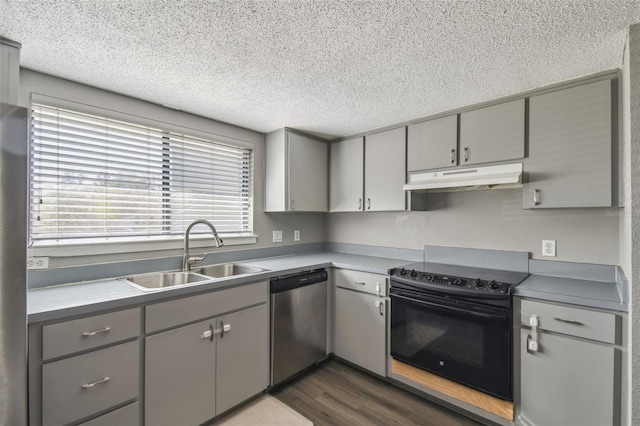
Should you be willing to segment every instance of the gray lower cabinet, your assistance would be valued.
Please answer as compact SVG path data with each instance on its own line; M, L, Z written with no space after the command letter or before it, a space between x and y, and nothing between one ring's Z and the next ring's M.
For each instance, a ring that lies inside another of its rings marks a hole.
M261 299L261 304L225 314L222 307L218 307L219 311L211 310L212 318L147 336L145 340L145 386L144 409L146 425L200 425L266 389L269 383L269 310L267 302L268 283L264 282L208 294L171 301L148 308L148 318L154 317L160 311L174 312L177 316L184 311L185 316L201 306L200 298L217 294L221 299L233 295L228 306L237 305L238 297L248 292Z
M615 314L528 300L522 300L521 321L523 326L528 326L531 317L537 318L539 326L535 332L530 328L522 328L520 334L520 390L519 423L528 426L595 426L614 425L619 423L620 413L618 366L619 353L612 340L617 335ZM538 345L537 350L528 346L535 335Z
M113 411L97 418L81 424L81 426L129 426L138 425L140 416L139 412L140 410L140 402L135 402Z
M42 368L42 405L43 425L64 425L106 410L110 408L137 399L139 392L139 342L138 340L45 364Z
M386 321L388 298L384 298L371 294L338 287L335 290L334 323L334 353L339 357L381 376L386 376Z
M213 331L215 324L214 319L182 327L145 338L145 425L198 425L216 416L215 398L216 384L216 341Z
M529 103L529 157L523 166L527 180L523 188L523 208L608 207L617 205L617 169L616 136L617 118L615 112L615 80L605 80L531 97Z
M217 320L217 329L222 329L226 326L231 327L228 331L218 335L216 362L217 373L216 382L216 415L224 412L267 388L269 383L269 311L268 304L264 304L227 315Z

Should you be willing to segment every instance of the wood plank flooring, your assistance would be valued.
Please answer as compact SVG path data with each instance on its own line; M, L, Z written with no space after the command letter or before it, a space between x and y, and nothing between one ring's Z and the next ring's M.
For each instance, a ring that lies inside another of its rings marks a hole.
M330 359L314 370L278 388L271 390L274 396L310 420L316 425L373 425L470 426L479 424L472 420L390 384L334 359Z

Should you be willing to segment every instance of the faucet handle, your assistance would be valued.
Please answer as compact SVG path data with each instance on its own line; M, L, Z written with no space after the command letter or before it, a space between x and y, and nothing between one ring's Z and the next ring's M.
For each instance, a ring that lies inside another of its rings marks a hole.
M206 257L206 254L199 256L192 256L188 258L187 262L189 266L202 262Z

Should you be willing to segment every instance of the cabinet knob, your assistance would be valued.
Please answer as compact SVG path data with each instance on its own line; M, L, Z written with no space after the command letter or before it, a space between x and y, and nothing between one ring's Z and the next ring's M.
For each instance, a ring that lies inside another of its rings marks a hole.
M463 152L463 159L465 162L468 161L468 156L469 158L468 151L468 147L464 147Z
M295 204L294 199L291 199L290 202L290 209L293 210L295 209Z
M358 210L362 210L362 198L359 198L358 201Z
M371 208L371 202L370 198L367 198L367 209L370 210Z
M533 192L533 204L535 205L539 205L540 201L540 190L538 189L534 189Z
M453 164L455 163L455 155L456 151L455 149L451 149L450 154L450 163Z

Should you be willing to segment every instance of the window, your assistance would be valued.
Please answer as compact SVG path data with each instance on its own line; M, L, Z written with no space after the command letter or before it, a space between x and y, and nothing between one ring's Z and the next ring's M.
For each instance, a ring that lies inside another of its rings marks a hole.
M32 243L45 245L58 241L94 242L180 235L193 220L203 218L211 221L221 235L252 235L252 151L170 131L34 103L31 118L31 184L30 235ZM210 232L206 227L195 227L194 232Z

